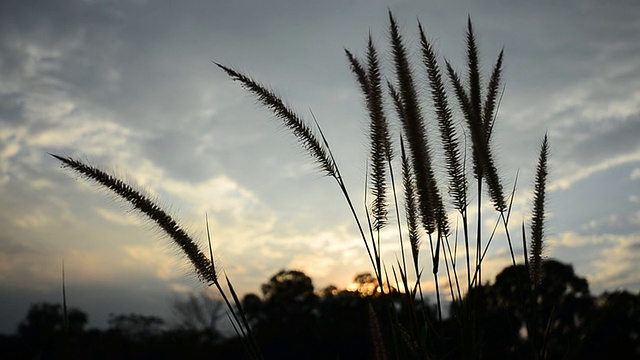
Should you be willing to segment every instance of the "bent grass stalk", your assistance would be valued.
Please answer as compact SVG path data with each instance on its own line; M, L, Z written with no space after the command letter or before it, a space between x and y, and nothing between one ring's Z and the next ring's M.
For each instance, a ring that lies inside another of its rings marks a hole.
M132 186L104 171L75 159L48 153L53 157L60 161L65 167L79 174L89 180L96 182L131 204L133 208L149 218L169 236L175 245L179 247L192 265L199 279L210 286L215 285L223 298L231 315L232 323L234 328L242 338L250 358L255 359L262 359L261 355L250 328L242 310L240 302L226 274L225 279L233 297L235 306L240 311L236 312L220 284L214 261L207 216L207 234L211 259L209 260L189 234L169 215L158 205L147 196L138 191ZM65 310L66 308L66 295L65 297ZM63 295L64 293L64 281L63 283Z
M64 157L53 154L49 154L61 162L64 166L90 180L94 181L113 192L120 197L128 202L137 210L149 218L166 233L188 258L199 278L210 285L218 282L218 277L213 266L195 242L185 230L170 216L161 208L149 198L121 180L95 167L83 163L70 157Z

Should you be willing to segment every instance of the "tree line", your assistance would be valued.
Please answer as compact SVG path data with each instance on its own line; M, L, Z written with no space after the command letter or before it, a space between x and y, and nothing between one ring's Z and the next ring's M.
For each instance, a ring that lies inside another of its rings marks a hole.
M546 342L546 359L567 358L594 359L615 357L634 358L640 357L640 294L621 291L592 296L587 280L575 274L572 266L553 260L545 260L542 265L542 278L536 294L523 295L521 283L524 265L506 267L491 283L476 287L464 297L465 305L451 303L448 316L439 322L435 306L426 301L407 304L409 297L392 287L382 292L375 276L366 273L357 275L349 289L339 289L334 286L316 289L311 278L301 271L280 270L261 285L261 294L248 294L243 297L241 304L263 356L268 359L374 359L394 348L393 342L402 341L402 330L394 327L398 319L411 319L409 311L419 311L430 326L423 326L421 335L439 351L439 358L460 358L455 348L462 335L456 323L464 310L472 307L476 313L482 353L489 358L526 358L530 350L528 336L542 336ZM240 338L224 333L222 323L227 319L222 302L203 293L176 300L172 305L175 321L171 324L159 317L137 314L113 314L109 316L107 329L86 329L88 315L82 310L49 303L32 304L25 317L18 326L16 335L1 337L0 354L2 358L79 359L144 359L205 358L240 359L247 357ZM533 308L531 302L537 307L534 328L525 328L526 312Z

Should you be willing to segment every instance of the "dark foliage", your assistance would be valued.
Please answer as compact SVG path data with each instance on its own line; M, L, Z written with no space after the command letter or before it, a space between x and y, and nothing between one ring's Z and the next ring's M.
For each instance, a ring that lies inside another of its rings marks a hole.
M524 320L528 312L536 311L534 330L545 341L543 359L639 358L640 350L637 340L640 333L640 295L623 292L606 293L598 297L591 296L587 281L574 273L573 267L551 259L542 262L541 280L537 287L528 286L534 293L526 294L521 291L523 283L532 285L523 265L510 266L498 274L493 284L474 287L464 300L472 304L481 325L479 332L482 355L489 359L514 358L531 358L532 344ZM263 297L251 294L243 297L243 305L253 327L265 359L372 359L381 354L395 359L394 339L401 342L405 330L385 318L407 319L406 296L396 292L384 295L370 291L378 286L376 278L369 274L360 274L353 279L358 289L338 290L335 286L314 292L312 280L302 272L282 270L269 279L262 287ZM61 306L57 304L36 304L31 307L16 336L0 338L0 358L25 358L38 356L42 359L164 359L187 358L245 359L246 355L241 340L234 338L223 341L219 338L213 339L194 329L170 329L157 317L134 314L112 315L108 331L83 330L88 318L82 311L72 308L69 313L69 333L64 332ZM432 340L433 358L462 359L459 353L460 329L456 324L458 312L468 311L469 305L454 305L450 318L438 324L434 309L417 309L436 326L422 328L423 336ZM410 347L397 354L398 358L411 358ZM430 333L431 329L438 329L439 334Z

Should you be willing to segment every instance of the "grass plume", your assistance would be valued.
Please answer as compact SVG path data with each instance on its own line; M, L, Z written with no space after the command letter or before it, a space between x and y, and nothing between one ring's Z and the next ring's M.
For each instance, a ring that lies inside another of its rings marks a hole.
M392 148L388 122L384 112L382 88L381 84L382 82L378 57L372 38L369 36L367 51L367 77L369 85L369 90L366 96L366 101L370 116L370 157L372 164L371 180L372 186L372 193L374 197L371 207L374 218L374 229L379 230L387 223L387 201L386 197L387 187L387 165L392 161Z
M290 129L303 148L308 151L324 173L333 177L337 177L335 164L329 153L328 149L320 142L310 127L305 123L301 117L285 104L283 100L272 91L257 82L248 76L240 73L235 70L215 62L213 63L223 70L234 80L240 82L242 86L254 94L262 105L270 109L279 118L283 121L285 126Z
M447 218L442 216L442 199L438 190L432 166L431 156L427 141L425 126L421 113L420 103L406 49L396 21L391 13L389 13L390 25L390 33L394 70L397 81L397 91L394 97L398 116L401 120L403 130L409 149L409 157L416 180L417 200L420 211L420 216L423 227L429 233L449 228Z
M369 113L370 123L369 135L370 143L370 162L371 168L370 179L373 198L371 206L371 212L373 219L373 229L379 231L387 222L387 168L393 158L390 133L387 119L384 111L381 74L377 51L370 34L368 41L366 59L366 67L351 53L347 49L346 52L351 68L364 95L366 107Z
M149 198L121 180L95 167L83 163L70 157L64 157L53 154L48 154L61 162L64 167L68 168L86 178L96 182L112 191L117 195L131 204L137 210L146 216L162 229L185 254L193 266L199 278L210 285L218 281L216 271L205 255L199 248L197 244L181 226L159 206Z
M407 227L414 265L416 274L420 273L418 263L420 247L420 234L418 226L415 192L415 185L407 156L405 150L404 143L401 138L400 142L401 146L402 170L405 202L405 210L407 222Z
M489 138L490 140L495 119L495 115L497 111L498 99L498 91L500 87L502 72L502 65L504 53L504 50L501 50L494 66L494 68L488 84L487 94L486 99L484 104L482 121L484 126L484 131L488 140Z
M539 158L536 170L536 174L534 188L534 192L532 216L530 248L530 272L533 284L538 284L540 281L541 273L542 253L544 248L543 244L545 212L546 188L546 183L548 174L547 163L549 149L547 136L545 133L540 149Z
M423 62L426 67L430 88L432 100L436 111L445 157L445 163L449 178L449 191L453 199L454 207L463 212L467 205L467 181L464 173L463 160L461 155L459 142L456 135L451 109L450 109L446 92L433 47L427 39L422 25L419 22L419 30Z
M496 210L503 213L507 206L505 201L503 185L499 176L490 144L490 130L493 125L493 117L496 101L496 96L502 69L502 52L499 57L489 83L488 96L484 103L484 112L481 89L481 80L479 70L479 54L471 21L469 17L466 38L467 69L468 75L468 90L465 89L459 76L449 62L446 63L448 75L454 87L454 91L466 120L469 129L472 142L472 149L474 169L474 173L478 181L479 188L481 188L481 178L486 181L490 198Z

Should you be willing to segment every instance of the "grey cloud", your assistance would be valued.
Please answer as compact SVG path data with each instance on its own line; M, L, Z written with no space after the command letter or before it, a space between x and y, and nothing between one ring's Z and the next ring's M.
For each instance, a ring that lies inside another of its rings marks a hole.
M24 104L22 99L20 95L15 93L8 94L0 94L0 122L7 122L15 124L20 122L23 120L24 108Z
M178 179L198 182L215 175L219 175L221 171L218 161L216 160L212 145L206 143L209 142L191 131L183 131L177 130L171 132L161 133L146 140L143 145L145 155L150 159L158 166L168 171L171 177ZM197 150L205 148L202 152Z
M1 37L3 47L12 46L14 51L5 54L16 54L16 50L24 56L30 45L37 45L52 49L64 48L71 42L85 40L87 45L96 45L104 47L105 43L101 42L99 35L117 22L117 18L99 2L93 5L80 1L71 1L65 6L49 1L2 1L0 16L3 31ZM63 54L70 59L74 58L76 54ZM24 65L24 61L14 63L16 65ZM52 59L44 58L45 62Z
M11 237L6 236L6 234L2 234L0 237L0 254L4 254L8 255L12 257L17 256L22 256L26 254L42 253L32 246L28 246L24 243L20 241Z
M640 146L638 139L640 139L640 115L635 116L627 119L610 119L595 123L576 123L574 128L568 130L569 133L573 133L574 145L569 147L567 157L584 165L593 165L612 157L625 154L631 153L638 150Z
M626 201L629 195L636 192L637 184L628 178L629 172L634 168L632 164L626 164L611 169L607 171L599 172L576 183L568 189L554 191L549 197L548 210L555 215L549 219L550 231L557 233L567 231L575 231L583 235L590 235L606 233L613 233L627 235L637 231L637 225L628 222L629 215L637 211L637 205ZM551 165L551 174L552 178L557 174L562 172L561 164Z
M271 38L280 38L284 31L310 25L308 19L316 19L312 10L299 5L291 6L287 10L303 16L291 16L291 29L285 29L273 23L278 17L268 15L278 13L277 6L260 2L225 2L217 4L207 2L191 1L186 3L154 2L152 6L144 6L133 3L97 3L73 2L63 7L44 2L17 2L5 3L3 24L6 29L2 38L3 54L7 54L5 74L25 73L30 54L28 48L31 43L49 49L63 49L63 53L52 57L31 59L44 68L43 74L62 82L71 97L88 99L98 105L120 112L119 121L150 125L171 117L175 119L193 109L197 90L193 86L194 81L203 81L212 74L214 67L209 62L212 52L222 57L234 52L222 50L233 48L240 50L236 55L248 54L243 50L262 46ZM244 26L236 26L239 18Z

